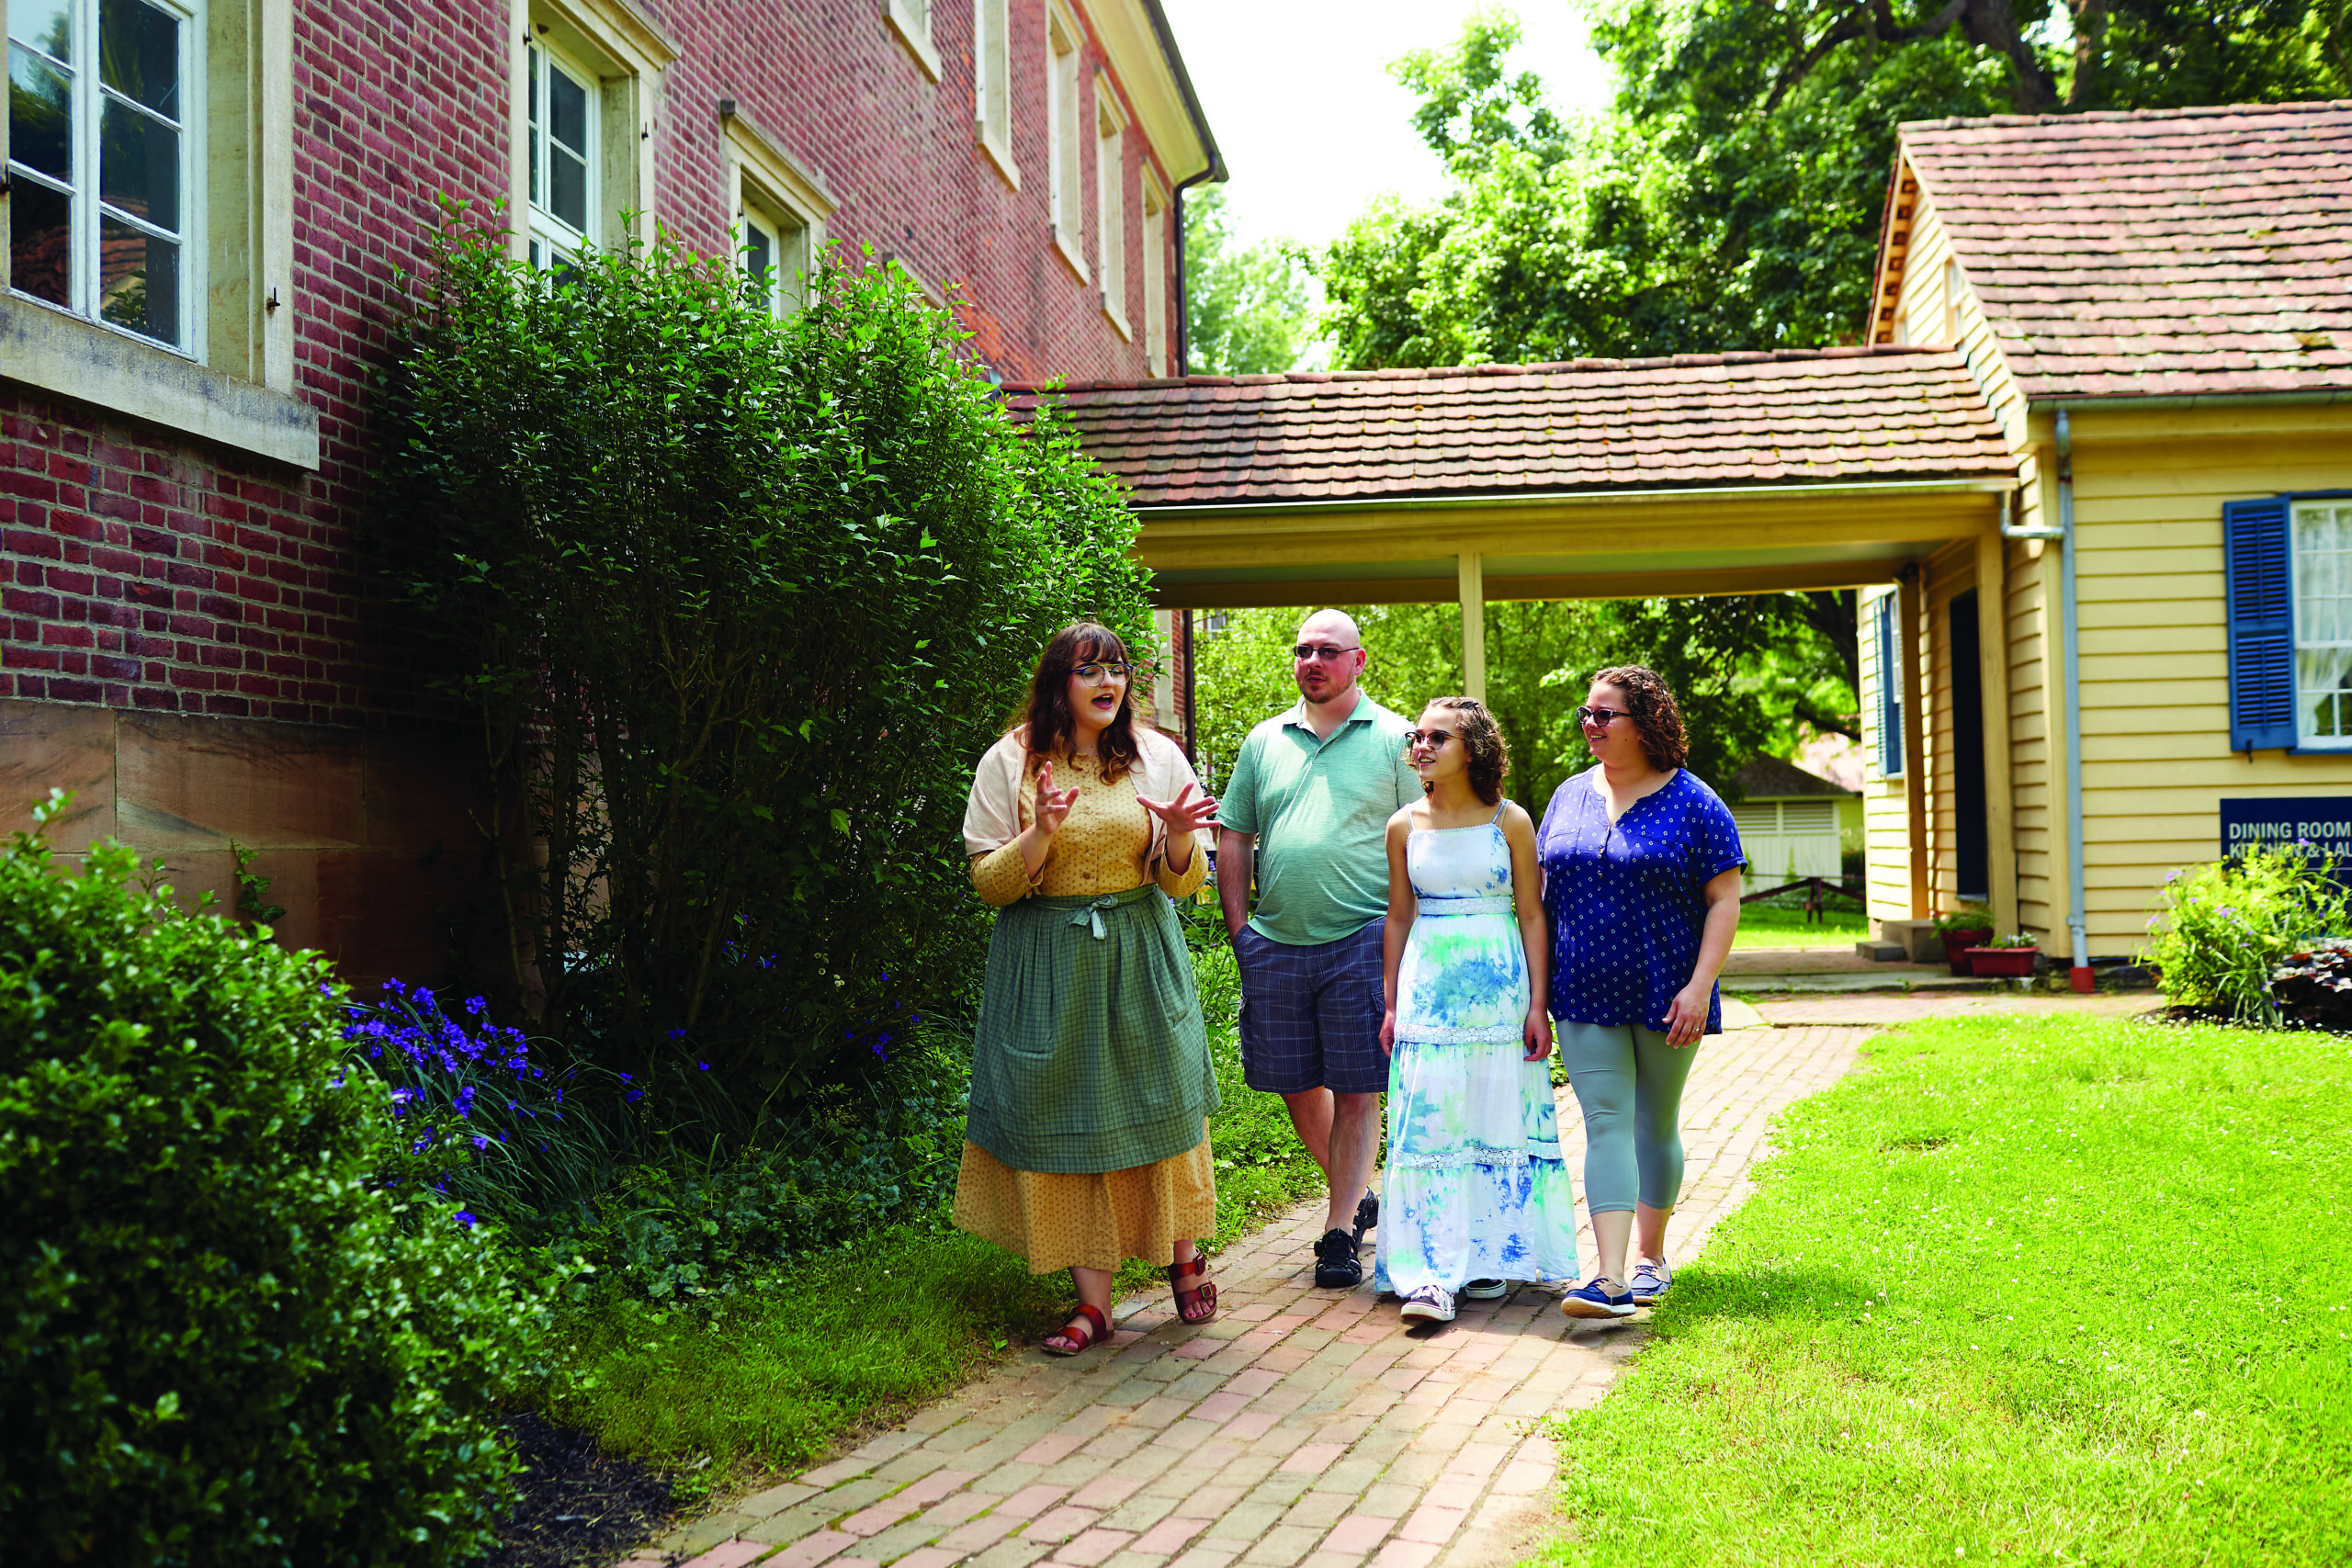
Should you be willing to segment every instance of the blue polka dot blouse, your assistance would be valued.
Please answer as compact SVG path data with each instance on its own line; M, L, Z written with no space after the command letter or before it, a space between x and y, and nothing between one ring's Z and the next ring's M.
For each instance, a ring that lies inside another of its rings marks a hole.
M1732 813L1712 788L1683 769L1661 788L1635 802L1612 825L1595 783L1597 766L1561 784L1538 827L1539 857L1544 874L1544 901L1553 934L1550 1007L1555 1020L1607 1025L1640 1024L1663 1032L1671 999L1693 976L1704 918L1703 886L1709 880L1745 861ZM1706 1032L1721 1031L1720 989L1710 999Z

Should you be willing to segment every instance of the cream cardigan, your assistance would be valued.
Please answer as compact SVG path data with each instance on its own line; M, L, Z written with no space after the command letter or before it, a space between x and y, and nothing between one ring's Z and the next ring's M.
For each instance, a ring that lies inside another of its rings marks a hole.
M987 854L1017 838L1023 829L1021 802L1035 787L1026 771L1026 748L1019 728L1003 736L979 761L970 792L962 831L967 855ZM1158 730L1136 725L1138 761L1131 774L1139 794L1163 802L1174 800L1187 784L1199 790L1198 776L1180 748ZM1151 836L1144 862L1148 873L1164 856L1165 823L1155 814L1148 814Z

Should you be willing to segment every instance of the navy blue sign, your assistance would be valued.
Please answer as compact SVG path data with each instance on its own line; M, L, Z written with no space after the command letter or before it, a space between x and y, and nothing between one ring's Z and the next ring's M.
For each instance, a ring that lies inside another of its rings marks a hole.
M2276 850L2302 844L2317 854L2334 855L2337 880L2352 881L2352 794L2325 796L2220 800L2220 851L2225 858L2255 846Z

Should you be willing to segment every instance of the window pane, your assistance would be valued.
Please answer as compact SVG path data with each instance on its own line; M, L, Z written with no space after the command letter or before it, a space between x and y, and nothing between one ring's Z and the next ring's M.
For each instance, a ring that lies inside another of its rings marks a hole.
M757 277L773 270L775 264L774 246L770 236L765 230L747 218L745 221L744 265L747 275Z
M70 197L19 175L12 182L13 189L7 203L10 214L11 282L16 290L70 308L71 247L69 223Z
M72 63L72 30L68 0L10 0L7 8L9 38L42 50L62 62Z
M529 137L529 199L533 204L542 203L541 175L543 146L540 98L545 72L544 56L536 45L526 45L528 65L527 90ZM532 265L539 265L535 249Z
M143 0L100 0L100 50L102 79L106 85L171 118L179 118L178 66L178 20Z
M587 135L587 91L582 85L560 70L550 70L548 77L548 105L549 127L553 139L558 145L571 150L584 161Z
M72 125L70 111L70 77L19 46L12 43L9 50L9 159L71 184Z
M153 238L119 220L102 219L100 226L100 314L109 322L175 345L178 341L178 245L175 242Z
M584 233L587 228L586 168L582 161L559 147L550 152L549 169L552 196L548 208L558 219Z
M101 130L100 189L103 201L157 226L175 231L179 229L179 132L115 98L105 101Z

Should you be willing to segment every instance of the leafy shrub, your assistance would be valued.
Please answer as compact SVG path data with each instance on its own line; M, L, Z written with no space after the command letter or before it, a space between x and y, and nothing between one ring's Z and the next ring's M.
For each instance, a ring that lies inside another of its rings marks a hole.
M977 968L986 919L969 890L957 832L972 764L1015 706L1037 649L1067 620L1089 615L1148 645L1144 571L1128 555L1136 523L1052 411L1018 431L959 346L961 333L888 265L822 267L805 310L775 320L763 285L668 243L583 257L560 277L510 260L504 237L453 219L441 234L384 399L390 439L380 454L381 544L441 664L441 684L484 736L497 889L507 924L504 985L558 1037L634 1071L703 1059L733 1083L816 1082L956 998Z
M9 1311L0 1345L0 1533L14 1558L102 1564L442 1563L480 1552L506 1495L508 1462L488 1418L491 1399L520 1379L537 1319L486 1235L438 1203L399 1202L369 1179L392 1134L388 1092L372 1078L341 1075L335 1001L316 954L289 954L208 914L181 914L120 846L94 847L80 877L57 875L42 839L20 833L0 853L0 1206L11 1219L0 1279ZM35 817L44 827L64 805L56 795Z
M2257 846L2230 859L2176 871L2166 879L2159 912L2149 923L2158 933L2154 954L2166 995L2177 1005L2212 1009L2239 1022L2274 1024L2281 1021L2271 976L2284 957L2317 937L2347 935L2347 894L2334 881L2334 861L2298 845L2269 849Z
M2283 1022L2292 1026L2352 1033L2352 939L2331 938L2313 942L2308 950L2290 953L2271 976L2272 992Z

